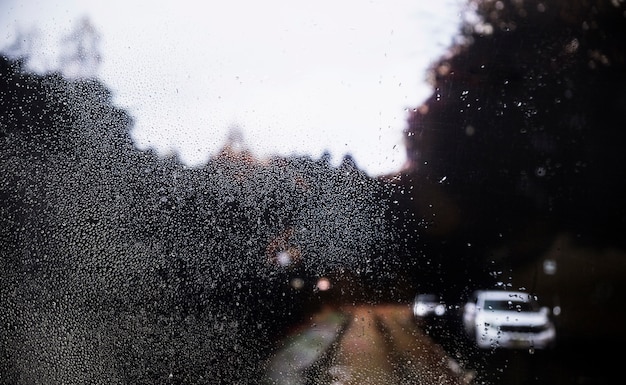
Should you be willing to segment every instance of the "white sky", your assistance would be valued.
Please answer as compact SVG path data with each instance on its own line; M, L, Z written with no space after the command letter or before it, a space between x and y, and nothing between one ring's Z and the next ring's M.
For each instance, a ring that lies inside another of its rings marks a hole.
M258 156L300 154L318 158L325 150L330 152L336 165L346 153L352 155L358 166L372 176L399 171L406 159L401 133L406 127L407 110L417 107L433 92L424 81L426 68L441 56L452 43L462 17L463 0L412 1L406 0L309 0L147 1L113 0L69 1L3 0L0 10L0 49L13 44L17 31L40 30L40 41L34 48L33 69L58 68L59 40L73 28L83 16L87 16L100 34L103 61L97 74L115 94L115 102L134 117L133 137L140 148L152 147L162 154L177 150L181 159L191 166L202 164L224 145L231 127L239 126L246 146Z

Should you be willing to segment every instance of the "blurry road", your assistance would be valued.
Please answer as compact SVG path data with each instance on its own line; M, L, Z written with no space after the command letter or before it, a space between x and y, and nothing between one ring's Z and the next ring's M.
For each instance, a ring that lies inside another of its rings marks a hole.
M302 327L287 337L267 365L266 383L286 385L303 384L330 384L337 385L360 384L469 384L474 377L474 373L465 370L423 331L413 317L409 306L403 305L370 305L344 306L336 309L328 308L312 317L311 323Z

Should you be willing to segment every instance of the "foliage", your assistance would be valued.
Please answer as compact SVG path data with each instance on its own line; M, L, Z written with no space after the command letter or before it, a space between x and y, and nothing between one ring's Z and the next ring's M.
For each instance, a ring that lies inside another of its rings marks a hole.
M59 382L154 383L158 382L211 383L217 378L235 379L258 375L271 336L299 315L318 277L340 269L357 270L393 240L384 218L390 194L383 185L351 167L331 168L323 161L300 158L258 161L247 154L228 148L201 168L188 168L174 157L164 159L135 149L129 135L133 120L127 113L113 105L110 90L94 79L67 79L58 74L36 75L24 71L16 60L0 59L1 156L0 161L2 259L0 289L5 294L0 301L1 339L3 382ZM289 280L298 277L307 282L303 290L292 287ZM291 252L289 264L277 263L277 253Z

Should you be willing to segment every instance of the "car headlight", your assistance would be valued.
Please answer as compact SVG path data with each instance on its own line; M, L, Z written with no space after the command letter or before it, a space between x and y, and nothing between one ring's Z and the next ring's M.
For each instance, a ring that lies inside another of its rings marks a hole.
M420 305L416 305L414 308L414 314L417 316L424 316L426 313L426 309L424 306Z

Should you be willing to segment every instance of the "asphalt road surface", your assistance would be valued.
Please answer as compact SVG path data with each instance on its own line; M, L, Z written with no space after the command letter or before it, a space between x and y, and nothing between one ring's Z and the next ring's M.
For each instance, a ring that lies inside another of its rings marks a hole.
M268 363L265 383L278 385L319 384L347 385L352 384L470 384L475 376L475 372L462 367L452 358L430 337L413 317L408 305L357 305L333 309L329 308L312 317L310 323L293 332L284 341Z

